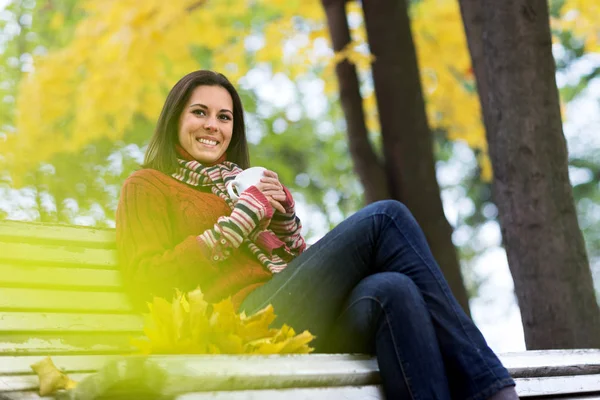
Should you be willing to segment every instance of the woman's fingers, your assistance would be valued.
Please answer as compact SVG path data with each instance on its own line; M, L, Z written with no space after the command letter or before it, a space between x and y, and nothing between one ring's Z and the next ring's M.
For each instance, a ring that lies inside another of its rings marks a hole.
M283 192L283 190L276 185L275 185L271 183L262 182L263 181L259 182L255 185L257 189L264 193L266 191L279 191Z
M273 191L266 191L262 193L266 196L271 197L279 202L282 202L286 200L286 195L279 192Z
M263 176L260 180L256 185L257 189L258 189L267 197L273 208L282 213L285 213L286 211L281 202L284 202L287 198L284 190L282 185L279 181L278 176L275 172L268 170L263 172Z
M273 208L282 213L285 213L285 209L278 201L274 199L270 196L268 196L269 201Z
M266 170L265 170L263 174L266 177L273 178L277 180L278 182L278 175L274 171Z
M268 180L264 177L256 186L262 192L266 192L268 191L272 193L276 193L280 195L285 196L285 192L283 189L282 185L278 182L273 182L272 180Z
M282 188L282 184L276 178L263 176L260 180L262 182L269 184L274 185L278 187Z
M284 202L287 198L285 192L281 189L273 185L264 183L262 181L255 185L257 189L266 196L271 198L279 202Z

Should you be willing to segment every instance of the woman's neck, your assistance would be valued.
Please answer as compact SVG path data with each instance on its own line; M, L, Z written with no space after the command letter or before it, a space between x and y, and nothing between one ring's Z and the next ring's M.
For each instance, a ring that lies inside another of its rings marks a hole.
M207 166L213 166L217 164L221 163L226 160L226 152L217 160L216 161L211 163L201 162L197 160L183 148L180 144L176 144L175 146L177 152L179 156L187 161L197 161L201 163L202 165Z

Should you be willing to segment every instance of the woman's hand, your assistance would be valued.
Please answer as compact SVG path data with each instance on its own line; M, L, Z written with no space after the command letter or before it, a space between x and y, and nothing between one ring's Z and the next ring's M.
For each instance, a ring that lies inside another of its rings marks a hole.
M282 204L287 198L282 185L279 181L278 176L275 172L268 170L264 171L264 175L256 186L258 190L259 190L266 196L273 208L282 213L285 213L286 211Z

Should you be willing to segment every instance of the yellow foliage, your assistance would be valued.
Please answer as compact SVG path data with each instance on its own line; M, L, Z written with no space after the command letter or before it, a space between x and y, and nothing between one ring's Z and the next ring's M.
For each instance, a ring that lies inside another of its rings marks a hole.
M294 81L314 68L319 68L326 95L337 95L335 64L344 58L356 64L361 78L369 74L372 57L367 50L365 29L362 23L351 30L352 42L339 53L318 51L319 45L329 40L324 12L319 0L265 0L247 3L240 0L144 0L82 0L80 6L86 15L76 28L73 41L66 47L34 59L35 70L22 80L17 101L17 133L9 135L2 151L17 181L23 170L60 152L74 152L100 138L121 139L138 116L155 122L168 89L181 77L192 70L209 67L223 72L235 83L258 63L268 63L273 74L282 73ZM458 4L455 0L423 0L413 4L410 10L414 37L426 100L427 114L432 128L447 131L451 140L462 140L472 147L486 152L486 144L477 94ZM600 44L600 6L596 0L565 0L560 20L553 21L554 27L571 30L584 39L587 51L598 51ZM378 131L376 103L369 85L362 85L367 125L372 132ZM245 40L250 34L261 34L265 44L256 52L247 50ZM199 65L194 50L200 48L211 52L210 65ZM359 1L348 1L346 5L348 13L360 20L362 13ZM65 17L58 13L52 17L51 27L57 28ZM483 170L488 161L480 159ZM14 161L27 158L27 163Z
M308 331L298 334L285 324L281 329L268 328L276 318L272 305L268 306L251 316L246 316L245 313L237 314L230 298L209 306L199 288L187 294L177 292L171 303L157 296L149 306L150 313L145 315L144 338L132 339L133 344L145 354L273 354L308 353L314 350L307 345L315 338Z
M600 26L598 22L600 19L600 5L597 0L566 0L561 9L561 18L553 21L553 26L561 29L571 31L577 36L584 40L584 47L587 52L600 52Z
M332 62L336 64L343 61L347 59L351 63L357 66L358 70L364 70L368 69L375 58L372 54L361 51L357 49L357 46L361 44L353 41L345 46L341 51L335 53Z
M78 383L72 380L65 374L58 369L53 362L50 357L45 357L44 359L31 365L32 370L38 375L39 382L39 396L47 396L63 389L73 389Z
M471 69L471 63L464 32L458 2L450 0L426 0L417 4L412 10L412 25L426 101L427 112L432 127L445 130L451 140L464 140L470 147L482 149L485 145L485 138L479 102L474 86L474 76Z
M74 38L69 46L34 59L35 69L21 84L17 101L17 134L9 135L2 151L18 185L18 180L25 170L59 152L80 150L83 146L100 138L121 139L138 115L155 122L168 90L180 78L191 71L208 67L199 64L193 54L194 46L213 51L211 69L222 71L235 83L250 69L244 44L244 38L251 33L252 25L239 22L250 17L251 7L236 0L173 0L166 2L159 0L108 0L104 1L84 0L79 6L86 15L76 28ZM268 62L275 66L273 72L284 72L293 79L311 65L312 40L297 44L297 57L282 62L284 45L295 32L293 20L298 17L307 19L308 35L314 30L322 37L325 27L322 8L319 0L265 0L256 4L273 16L265 22L266 44L256 57L257 61ZM58 27L65 17L57 13L52 18L51 27ZM25 156L29 163L16 163L17 159Z
M58 30L63 26L64 22L64 16L61 12L57 12L52 18L50 21L49 27L53 30Z

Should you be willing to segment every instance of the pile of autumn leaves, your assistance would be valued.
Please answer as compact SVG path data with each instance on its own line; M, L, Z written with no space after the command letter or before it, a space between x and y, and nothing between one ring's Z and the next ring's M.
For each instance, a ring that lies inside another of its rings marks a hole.
M143 354L273 354L310 353L313 349L307 344L315 338L307 331L297 334L291 327L284 325L279 329L270 328L271 323L275 320L274 306L269 305L251 316L236 313L233 304L229 298L215 304L206 302L200 288L186 294L177 291L171 303L157 296L148 305L150 312L144 315L144 337L132 339L132 343ZM40 395L45 396L62 389L72 389L78 385L55 366L49 356L31 367L40 379Z
M269 328L276 316L271 305L248 317L244 312L237 314L230 298L215 304L206 302L200 288L186 294L177 291L171 303L162 298L155 297L152 303L148 303L149 313L144 315L144 337L132 339L132 343L143 354L277 354L308 353L314 350L308 345L315 337L307 331L298 334L290 327L284 324L280 329ZM77 384L55 366L50 357L30 366L39 375L41 396L49 395L59 390L75 388Z
M133 340L133 344L144 354L275 354L308 353L314 350L307 345L315 338L307 330L297 335L291 327L284 325L279 329L269 328L276 316L271 305L248 317L244 312L238 314L229 298L214 304L207 303L200 288L186 294L177 291L171 303L162 298L156 297L148 305L151 313L145 315L144 331L145 337Z

